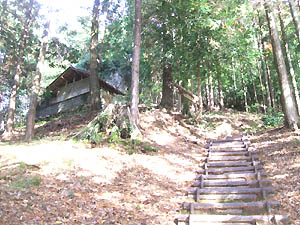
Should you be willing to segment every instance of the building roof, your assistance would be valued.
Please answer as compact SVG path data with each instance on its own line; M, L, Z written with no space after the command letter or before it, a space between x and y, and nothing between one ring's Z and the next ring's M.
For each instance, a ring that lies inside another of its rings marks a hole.
M67 69L54 80L47 88L49 90L56 94L59 89L69 83L83 79L87 78L90 76L90 72L84 70L78 69L72 66L71 66ZM98 78L100 87L112 93L123 95L125 95L124 93L105 81L100 78Z

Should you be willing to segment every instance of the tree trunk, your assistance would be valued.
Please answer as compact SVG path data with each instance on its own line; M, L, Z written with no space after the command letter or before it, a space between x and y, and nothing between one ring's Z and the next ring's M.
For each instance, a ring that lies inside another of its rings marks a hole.
M279 37L276 23L276 19L273 12L273 6L272 2L266 2L265 8L266 12L267 19L269 22L269 28L271 32L271 36L272 42L273 52L276 63L275 63L277 67L279 80L280 84L283 101L283 106L284 112L286 116L288 126L297 130L300 123L300 119L297 110L292 91L289 82L288 76L284 59L282 51Z
M262 95L263 105L263 110L265 114L266 112L266 100L264 92L264 88L262 78L262 74L260 73L264 71L260 70L259 65L259 64L257 61L258 72L260 84L260 87Z
M141 40L141 10L142 0L135 0L135 20L134 41L133 58L132 67L132 71L131 92L131 96L130 109L131 117L133 124L137 127L139 127L139 113L138 109L139 97L139 66L140 62Z
M29 111L27 117L26 130L25 137L25 141L29 142L30 141L31 141L34 136L34 129L35 123L36 109L38 97L40 89L40 82L42 74L42 68L44 64L45 57L48 39L47 41L48 34L49 24L48 22L45 27L45 29L43 37L41 44L41 48L40 49L38 62L36 70L36 74L33 81L32 92L30 103Z
M173 92L174 94L173 86L172 65L168 63L164 64L163 72L163 76L162 93L162 97L161 101L160 106L167 109L167 110L171 110L174 106L174 103L173 98L174 100Z
M260 82L264 100L264 112L266 112L266 106L269 107L273 106L272 105L271 100L270 90L269 87L267 69L267 62L266 55L264 52L265 47L264 46L264 42L261 36L261 33L259 32L256 33L257 37L257 44L260 54L261 66L264 77L265 83L265 85L263 85L262 77L260 75ZM258 24L261 31L263 30L262 25L262 24L259 14L258 17ZM264 89L263 87L265 87L267 98L265 98Z
M14 121L16 106L16 102L17 90L19 86L20 78L20 77L22 73L23 60L24 52L26 47L29 30L30 24L32 20L33 0L30 0L30 4L28 10L27 8L25 23L24 22L24 27L21 34L20 40L21 44L19 48L19 53L18 58L16 64L16 70L14 78L14 82L11 91L10 99L9 103L8 116L6 131L4 135L6 137L10 137L13 131L14 127Z
M268 78L268 83L270 94L271 100L271 104L274 110L275 109L276 109L275 95L274 90L273 84L271 76L271 71L269 66L266 60L266 66Z
M99 63L97 59L98 59L98 44L99 22L99 14L100 0L95 0L94 2L92 20L91 34L90 53L90 76L89 80L90 86L90 92L91 106L92 110L97 110L101 108L100 89L98 78L98 73Z
M180 91L177 92L178 98L178 107L177 108L178 112L181 112L182 108L182 95L178 92Z
M203 100L202 95L201 80L202 82L201 74L200 65L198 65L198 89L199 105L199 117L201 117L203 110Z
M223 92L221 78L219 74L218 76L218 84L219 100L219 106L221 110L224 109L224 96Z
M288 0L290 8L291 14L293 18L294 25L295 25L296 33L298 40L299 45L300 43L300 28L299 17L298 8L297 8L294 0Z
M270 90L268 79L268 71L266 55L264 52L265 46L264 47L264 43L262 40L262 46L261 44L262 50L262 55L263 53L262 59L262 63L264 74L265 85L267 97L267 105L268 107L272 107L271 93Z
M278 14L280 22L281 31L283 43L283 50L285 54L287 60L288 66L292 80L292 83L294 91L296 102L297 106L298 114L300 113L300 102L299 91L297 86L296 77L294 69L292 62L291 55L289 49L288 41L287 36L285 30L284 23L281 16L281 11L279 5L278 8Z
M211 70L209 73L209 95L210 109L208 110L212 111L213 110L215 106L214 97L213 82L213 76Z
M242 78L243 90L244 94L243 92L244 98L245 108L246 112L248 112L248 108L247 93L247 88L245 82L244 72L242 70L241 72Z
M254 92L255 102L255 104L259 104L259 102L257 94L257 90L252 74L252 73L250 70L251 75L250 73L250 77L252 84Z
M210 94L209 83L209 79L207 76L206 81L205 85L206 83L205 88L206 92L204 93L206 93L206 97L207 109L210 110L211 108L211 103L209 99L210 97L209 98Z

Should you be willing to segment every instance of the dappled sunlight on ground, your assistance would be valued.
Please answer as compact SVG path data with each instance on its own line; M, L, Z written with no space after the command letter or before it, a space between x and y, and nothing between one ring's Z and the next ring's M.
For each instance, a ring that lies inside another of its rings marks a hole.
M300 224L300 175L300 138L298 134L285 129L276 129L253 137L251 138L254 143L260 156L260 159L264 165L264 167L270 178L275 189L275 199L281 202L281 206L279 210L280 214L288 214L293 224Z
M42 139L31 144L16 144L12 145L0 144L0 224L142 224L173 224L174 220L181 210L181 204L187 200L186 192L193 182L196 176L195 172L204 159L204 146L209 139L221 138L232 135L245 134L250 136L249 127L257 130L260 125L253 125L254 115L243 113L224 112L212 114L208 113L203 115L203 122L195 124L180 115L166 112L156 109L142 113L143 140L158 151L143 153L139 151L128 152L129 145L103 143L101 147L91 148L89 144L77 143L70 140L56 140ZM293 218L295 218L300 189L299 184L299 149L296 144L296 137L286 132L275 132L270 134L253 134L252 139L256 146L267 171L273 179L277 189L276 198L281 200L286 211L291 210ZM52 132L58 132L54 128L65 121L59 121L43 127L50 127ZM18 179L25 176L34 178L38 180L37 184ZM10 165L18 162L27 163L12 167ZM28 165L36 165L39 169L32 168ZM286 187L287 179L291 185ZM295 208L290 209L289 203Z

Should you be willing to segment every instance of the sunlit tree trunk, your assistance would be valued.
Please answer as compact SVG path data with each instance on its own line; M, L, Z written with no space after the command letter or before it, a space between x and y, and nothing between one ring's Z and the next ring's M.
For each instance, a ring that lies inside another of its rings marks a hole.
M178 99L178 104L177 108L178 112L181 112L182 108L182 95L178 92L177 91Z
M259 84L262 96L263 104L263 110L265 114L266 112L266 100L265 96L263 83L262 79L262 75L261 73L263 72L261 68L260 70L260 65L261 65L257 60L257 66L258 74L260 85Z
M25 21L22 32L20 38L20 42L19 53L16 64L16 67L13 86L12 85L10 99L9 103L8 116L6 131L4 135L4 136L8 137L11 136L12 132L14 128L14 121L16 106L16 102L17 92L19 85L20 81L20 77L22 73L23 60L24 52L26 47L28 36L30 24L32 20L33 0L30 0L29 6L25 15L26 15Z
M284 112L286 116L288 126L297 130L300 123L300 119L297 110L292 91L290 86L289 81L288 75L285 62L282 51L278 32L276 23L276 19L273 12L273 2L266 2L265 7L267 19L269 23L269 26L271 33L272 44L274 57L276 63L278 74L281 90L282 95L283 105Z
M223 91L222 86L221 76L219 74L218 77L218 85L219 99L219 103L220 109L224 109L224 95Z
M259 104L259 102L257 94L257 90L254 79L253 78L252 74L251 72L250 77L252 84L254 92L255 102L257 104Z
M267 65L267 61L266 56L264 53L264 42L261 36L261 32L263 29L261 20L259 14L258 17L258 25L260 29L260 31L256 32L257 45L260 53L261 69L262 72L264 77L265 83L264 83L260 72L259 76L260 74L260 84L262 92L264 104L264 112L266 112L266 108L269 107L271 107L271 97L268 82ZM266 93L266 97L265 95Z
M266 89L267 101L267 105L268 107L272 107L271 91L270 91L268 75L268 70L266 54L264 53L265 45L264 47L264 43L263 40L261 44L262 50L262 55L263 53L262 59L262 63L264 75L264 81L265 81L264 85Z
M299 45L300 43L300 28L299 17L298 8L297 8L294 0L288 0L290 8L291 14L293 18L294 25L295 25L296 33L298 40Z
M142 0L135 0L135 19L134 40L133 58L132 67L132 71L131 92L131 96L130 109L131 117L133 124L137 127L139 127L139 112L138 108L139 98L139 68L140 62L141 40L141 27L142 23L141 18L141 14Z
M297 105L298 113L300 113L300 102L299 91L297 86L296 77L294 69L292 62L291 55L289 49L288 41L287 36L285 30L284 23L281 16L281 11L279 5L278 8L278 14L280 22L281 31L283 44L283 51L285 55L287 60L288 66L292 80L292 83L294 91L296 103Z
M211 70L209 73L209 96L210 108L208 109L213 110L215 106L214 97L213 81L213 77L212 72Z
M245 108L246 112L248 112L248 108L247 93L247 89L245 81L245 78L244 71L241 71L242 82L243 86L243 90Z
M39 54L38 65L37 63L36 73L33 80L32 91L32 95L31 95L29 111L27 117L26 126L25 141L31 141L34 136L34 131L35 121L37 102L40 89L40 82L42 74L42 69L44 65L47 43L48 42L47 38L48 34L49 24L46 24L44 33Z
M211 109L210 94L209 83L209 79L207 76L205 84L206 96L207 109L209 110Z
M276 109L275 98L275 96L273 84L271 74L271 70L269 66L267 59L266 62L266 66L267 76L268 80L267 80L269 88L271 101L271 106L275 109Z
M100 0L95 0L94 2L92 20L91 34L90 53L90 75L89 79L90 89L90 100L92 110L97 110L101 108L100 89L100 87L98 79L98 70L99 66L98 57L98 45L99 23L99 14Z
M197 73L198 90L198 96L199 100L198 101L199 107L198 111L199 110L196 117L196 121L197 121L201 118L203 111L203 102L202 89L201 85L202 79L201 75L200 64L198 64Z

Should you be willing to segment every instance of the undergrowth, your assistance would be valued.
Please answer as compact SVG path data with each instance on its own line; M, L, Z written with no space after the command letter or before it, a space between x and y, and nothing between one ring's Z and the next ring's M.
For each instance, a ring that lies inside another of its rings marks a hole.
M284 114L282 112L276 111L272 109L268 109L266 115L263 116L262 120L265 126L270 128L273 127L278 127L282 125L284 120Z

